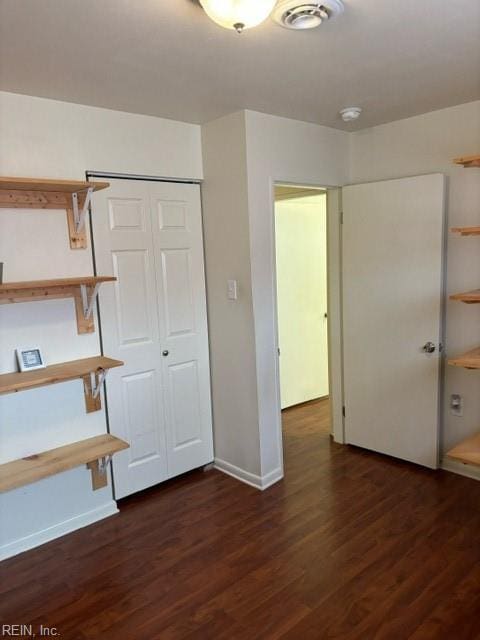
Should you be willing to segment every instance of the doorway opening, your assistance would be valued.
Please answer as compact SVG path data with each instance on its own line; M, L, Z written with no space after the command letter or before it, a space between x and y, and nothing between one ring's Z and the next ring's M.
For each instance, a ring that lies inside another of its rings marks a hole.
M308 447L313 443L312 438L328 440L331 433L328 330L327 259L327 189L279 184L275 186L275 239L277 318L279 358L280 395L282 415L282 429L287 449L300 438L308 440Z

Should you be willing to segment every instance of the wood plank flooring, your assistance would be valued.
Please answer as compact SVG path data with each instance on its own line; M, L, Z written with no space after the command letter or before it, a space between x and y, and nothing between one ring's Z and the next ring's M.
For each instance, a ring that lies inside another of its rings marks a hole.
M434 472L365 451L332 443L328 434L328 404L324 401L284 411L286 479L262 493L216 471L197 471L120 502L120 514L0 564L0 623L55 626L63 640L221 640L332 640L480 640L480 483L444 472Z

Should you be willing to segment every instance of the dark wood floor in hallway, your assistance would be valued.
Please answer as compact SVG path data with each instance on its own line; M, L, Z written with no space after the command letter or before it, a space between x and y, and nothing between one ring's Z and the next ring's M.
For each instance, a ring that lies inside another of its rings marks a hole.
M328 406L321 402L284 411L286 479L262 493L217 471L199 471L120 502L121 514L1 563L0 606L1 623L55 626L63 640L109 639L122 640L268 640L321 640L326 639L359 640L471 640L480 638L480 483L444 472L433 472L379 455L332 443L328 434Z

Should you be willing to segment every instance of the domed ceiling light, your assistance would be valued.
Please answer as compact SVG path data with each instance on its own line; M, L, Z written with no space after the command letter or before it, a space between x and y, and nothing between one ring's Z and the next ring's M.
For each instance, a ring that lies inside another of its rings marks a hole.
M201 5L209 17L215 22L221 26L228 29L232 29L240 33L245 29L257 26L265 20L270 14L277 0L199 0Z
M283 27L294 30L303 30L316 28L326 21L345 11L341 0L325 0L322 2L294 0L280 0L278 3L273 15L274 20Z
M362 112L362 108L358 107L347 107L339 111L339 113L344 122L351 122L357 120L360 116Z

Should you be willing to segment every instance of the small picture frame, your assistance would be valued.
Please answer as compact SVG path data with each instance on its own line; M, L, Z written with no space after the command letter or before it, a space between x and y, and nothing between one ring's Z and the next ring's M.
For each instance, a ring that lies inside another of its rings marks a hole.
M21 372L45 368L46 366L39 347L30 347L26 348L16 348L16 355L19 367Z

